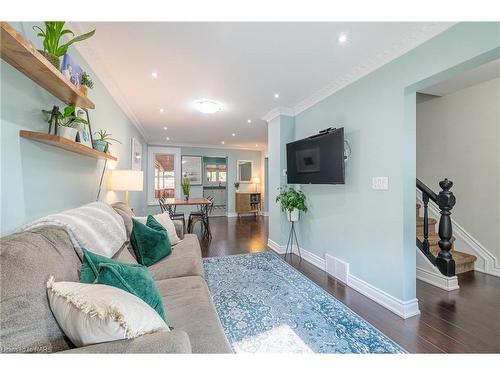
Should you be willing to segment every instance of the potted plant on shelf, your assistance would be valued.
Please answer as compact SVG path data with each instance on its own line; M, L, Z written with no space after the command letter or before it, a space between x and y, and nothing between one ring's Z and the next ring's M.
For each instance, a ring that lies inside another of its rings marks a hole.
M93 147L98 151L108 153L109 151L109 146L113 143L110 141L113 141L121 144L121 142L116 139L109 137L112 135L106 132L108 131L100 129L100 131L95 133L98 137L98 138L93 140Z
M276 202L281 204L282 211L287 213L287 217L289 221L294 222L298 221L299 217L300 211L307 212L308 209L306 205L306 197L304 193L300 190L296 190L292 187L280 187L278 196L276 198Z
M236 182L235 181L234 186L236 190L236 192L239 192L239 188L240 184L239 182Z
M64 29L65 22L58 21L56 22L44 22L45 26L45 30L43 30L38 26L33 26L33 30L39 31L37 35L43 39L43 50L38 51L55 67L59 70L60 68L60 57L64 56L71 44L87 39L93 36L95 32L95 30L89 32L71 39L67 42L63 44L60 44L62 35L68 34L75 35L70 29Z
M190 181L187 177L183 177L181 184L184 197L186 201L189 200L190 185Z
M80 90L86 97L88 94L88 89L93 89L94 85L94 83L87 72L83 72L81 76L80 83Z
M80 117L76 116L75 111L75 106L66 106L61 114L60 110L56 114L56 119L58 126L58 135L59 135L70 140L75 141L78 131L73 125L77 123L88 124L88 121ZM42 110L42 112L50 116L53 114L54 109L52 110ZM51 124L52 117L48 122L50 126Z

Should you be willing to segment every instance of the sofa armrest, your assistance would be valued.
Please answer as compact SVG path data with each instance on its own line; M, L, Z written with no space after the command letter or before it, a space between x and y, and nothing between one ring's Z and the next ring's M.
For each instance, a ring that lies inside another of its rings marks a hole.
M187 333L180 330L174 330L172 331L160 331L153 333L144 335L131 339L127 339L91 345L63 351L59 353L70 354L109 353L183 353L191 353L191 345Z
M174 219L173 222L176 230L177 236L178 236L180 240L184 239L184 223L182 220L178 220Z

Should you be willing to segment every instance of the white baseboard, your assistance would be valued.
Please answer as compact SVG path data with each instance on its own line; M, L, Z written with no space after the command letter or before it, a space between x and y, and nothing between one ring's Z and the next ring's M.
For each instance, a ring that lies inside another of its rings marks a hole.
M417 298L406 301L401 300L385 292L357 277L351 274L347 270L347 285L362 294L401 317L404 319L420 314ZM311 263L325 272L327 268L325 259L305 249L299 248L303 259ZM268 247L279 254L284 254L287 246L283 246L268 238ZM298 255L297 249L294 247L294 253Z
M474 265L474 270L495 276L500 277L500 267L499 260L475 238L469 233L452 217L451 220L452 221L453 235L455 238L455 245L459 251L476 256L478 258ZM439 209L434 202L429 201L429 216L438 220L440 219ZM417 189L417 199L423 208L423 203L421 197L421 193L419 189Z
M433 272L417 267L416 270L416 275L417 279L425 282L447 291L450 291L459 289L458 279L456 276L452 277L447 277L441 274L437 274Z
M225 215L228 217L238 217L238 214L235 212L229 212ZM239 215L240 217L247 216L255 216L255 214L253 213L243 213ZM257 215L258 216L262 215L263 214L259 212Z
M262 212L262 216L269 216L269 212Z

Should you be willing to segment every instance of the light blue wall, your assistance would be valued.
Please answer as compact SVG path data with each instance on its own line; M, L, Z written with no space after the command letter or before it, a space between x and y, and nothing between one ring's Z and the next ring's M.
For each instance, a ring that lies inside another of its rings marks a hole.
M221 148L189 147L170 145L168 147L181 148L181 155L202 156L223 157L227 157L227 182L228 204L228 213L235 213L235 191L234 184L237 178L237 160L253 160L253 175L260 178L263 181L261 174L261 162L262 158L261 151L228 149ZM190 197L203 197L203 192L202 186L192 186L190 192ZM255 184L245 184L241 183L239 188L242 192L255 190ZM160 209L156 206L148 206L148 214L157 213ZM188 212L195 208L189 207L184 211ZM262 183L259 190L263 189Z
M301 187L307 195L310 212L303 216L298 226L300 246L322 257L326 252L349 263L352 274L404 301L415 297L415 90L447 78L452 75L498 56L500 48L500 23L461 23L318 103L295 117L295 139L301 139L331 126L345 126L346 138L352 146L352 155L346 166L346 185L305 185ZM273 120L269 125L269 152L271 174L278 168L279 163L271 158L279 146L280 140L273 136ZM375 191L371 189L371 179L375 176L389 176L389 191ZM270 230L277 219L276 210L270 210ZM279 238L274 231L272 237Z
M35 131L46 132L48 126L41 115L40 109L49 109L55 104L64 107L63 103L18 71L2 60L1 65L1 123L0 127L1 149L1 215L0 230L2 235L13 231L20 226L34 219L48 214L75 207L95 200L101 171L104 162L19 137L19 130L23 129ZM95 89L90 91L90 96L96 106L96 110L90 110L90 118L93 131L105 128L124 144L112 146L111 153L119 158L118 162L108 162L108 166L120 169L129 169L131 165L130 154L131 136L144 143L143 138L74 48L68 51L95 80ZM13 27L24 34L27 39L38 48L42 45L32 30L33 23L12 23ZM145 210L145 192L132 192L130 196L130 204L139 214ZM102 199L112 201L123 198L122 193L116 195L112 192L106 192L105 182L101 195ZM91 39L82 43L93 43Z

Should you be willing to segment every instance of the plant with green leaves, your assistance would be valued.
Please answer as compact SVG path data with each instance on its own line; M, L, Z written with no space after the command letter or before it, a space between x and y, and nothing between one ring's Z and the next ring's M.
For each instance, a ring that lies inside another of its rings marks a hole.
M183 194L187 197L189 196L190 188L190 182L189 178L185 177L183 177L181 183Z
M94 85L94 83L87 72L83 72L81 76L80 83L82 85L87 87L91 89L93 89Z
M75 115L75 106L70 105L65 107L62 113L59 110L56 117L60 126L72 127L73 124L77 123L88 124L88 121ZM50 126L50 118L52 114L52 110L42 110L43 113L49 116L48 122Z
M102 129L98 132L93 133L99 137L95 139L94 140L95 143L104 143L105 145L103 152L108 152L109 148L109 145L111 145L113 141L121 144L122 143L118 140L113 138L111 138L111 134L106 131L107 130L102 130Z
M291 187L284 186L279 188L279 193L276 199L276 203L280 203L282 211L287 212L291 212L296 209L300 211L307 212L306 197L304 193L300 190L295 190L295 188Z
M87 39L91 37L95 34L95 29L89 32L75 37L75 35L73 31L69 29L64 29L64 21L49 22L44 22L45 30L43 30L38 26L33 26L33 30L38 31L37 36L43 38L43 51L41 51L57 69L59 69L60 61L60 57L67 53L69 46L73 44ZM68 34L74 37L65 43L61 44L61 37Z

